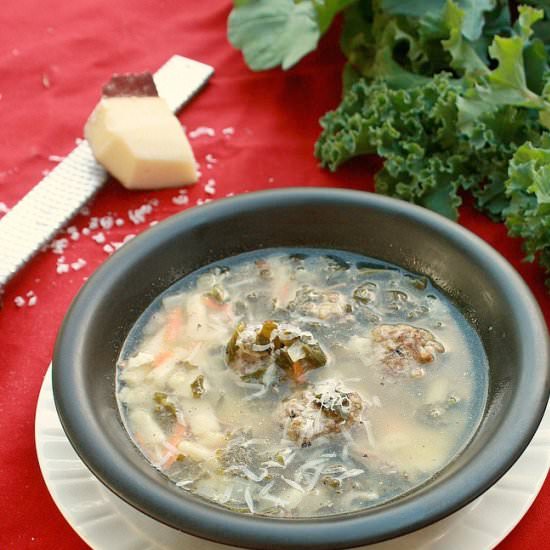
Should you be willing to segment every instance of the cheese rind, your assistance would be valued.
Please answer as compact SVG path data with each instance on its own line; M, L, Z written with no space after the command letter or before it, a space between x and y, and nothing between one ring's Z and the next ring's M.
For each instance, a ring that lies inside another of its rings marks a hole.
M196 163L190 144L181 125L164 100L158 97L111 97L102 98L90 116L85 126L84 133L98 162L126 187L130 189L149 189L178 186L195 183L198 178Z
M140 73L114 74L109 82L102 88L102 97L158 97L158 92L155 84L153 75L149 72Z

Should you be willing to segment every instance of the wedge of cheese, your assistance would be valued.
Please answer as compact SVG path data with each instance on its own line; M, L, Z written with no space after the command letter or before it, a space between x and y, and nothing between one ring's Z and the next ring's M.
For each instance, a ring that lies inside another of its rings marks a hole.
M150 189L180 186L196 182L198 178L196 163L191 146L179 121L162 98L155 96L122 96L120 97L103 97L90 116L85 126L84 133L96 159L101 164L128 189Z

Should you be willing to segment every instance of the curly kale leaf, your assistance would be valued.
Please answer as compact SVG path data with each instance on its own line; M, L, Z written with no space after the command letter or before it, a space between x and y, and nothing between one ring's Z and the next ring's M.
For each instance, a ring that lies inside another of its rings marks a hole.
M303 0L299 2L292 0L235 0L233 9L228 20L228 38L233 46L243 51L246 62L251 69L257 71L272 68L279 65L284 69L290 68L308 53L316 49L319 39L330 26L336 14L344 9L356 0Z
M456 92L448 76L440 74L425 85L405 90L393 90L384 82L369 83L364 80L357 82L346 94L339 108L322 119L321 124L324 129L314 151L323 164L333 170L351 157L369 152L375 152L385 159L384 167L376 176L377 191L432 208L449 217L456 218L456 208L461 203L457 191L460 185L473 185L472 175L467 170L467 158L460 149L456 133L457 110L456 105Z
M467 12L459 8L459 6L453 2L448 2L443 12L443 18L448 34L448 38L441 40L441 45L451 56L450 66L460 74L470 73L478 73L483 74L488 71L485 60L478 53L474 44L468 40L468 36L473 30L468 28ZM484 50L486 46L484 46L481 53L484 58ZM481 27L477 37L481 34Z
M495 68L483 74L468 74L465 80L466 88L462 96L458 100L459 112L459 126L461 131L470 134L477 119L481 116L492 113L503 106L522 107L539 110L541 124L550 125L550 102L545 98L543 89L544 77L548 69L548 59L544 48L539 39L533 36L533 25L544 17L543 11L527 6L519 6L519 19L511 31L511 36L495 36L489 48L489 55L498 64Z
M341 38L341 48L348 60L348 64L361 75L369 79L384 79L392 88L407 88L424 83L434 74L449 67L450 55L441 47L441 40L449 36L440 17L432 17L430 11L425 18L420 19L398 15L385 11L375 2L361 0L345 11L343 28Z
M471 133L467 135L462 134L460 139L462 143L469 151L469 164L477 170L477 179L472 186L465 185L464 188L470 190L474 196L478 208L496 220L502 219L504 209L508 204L508 199L505 194L505 182L508 177L508 169L509 163L518 147L526 141L531 140L537 140L543 128L539 122L537 111L510 106L503 106L496 110L481 116L473 123Z
M361 1L346 10L344 17L344 25L340 41L341 47L348 60L348 67L344 72L349 72L351 68L359 75L372 80L383 79L393 88L405 88L422 84L428 80L427 72L431 73L432 69L425 69L424 65L435 65L437 55L432 59L428 57L428 46L421 43L414 27L407 19L393 17L385 13L373 10L370 2ZM444 61L438 65L446 66Z
M427 13L431 16L440 16L448 4L447 0L425 0L422 2L408 2L401 0L381 0L380 5L382 9L391 14L396 15L419 17L425 17ZM497 4L497 0L457 0L455 5L463 9L466 14L466 20L463 32L465 37L470 40L477 40L481 35L484 22L484 17L485 13L494 10Z
M367 79L383 79L393 88L415 87L441 71L450 72L458 78L468 74L484 74L489 72L489 46L495 34L503 31L510 32L510 17L506 0L426 0L422 2L405 2L394 0L360 0L345 11L344 24L341 40L341 46L350 66Z
M524 238L523 244L527 261L534 261L536 257L539 263L550 273L550 134L544 134L537 146L529 142L519 147L510 163L509 178L506 182L506 194L511 202L505 211L505 218L508 229L511 236ZM546 282L550 287L550 279Z
M427 207L453 219L457 218L457 208L461 202L458 192L460 188L472 191L480 207L494 217L499 217L507 203L504 188L509 162L518 146L528 139L535 139L541 129L534 111L506 106L479 117L474 123L470 136L462 135L458 128L459 113L457 102L461 92L459 84L448 75L439 74L424 85L404 90L394 90L384 82L369 83L364 80L357 81L346 94L337 110L329 113L321 120L323 131L315 147L315 153L322 165L334 170L350 158L367 153L376 153L385 159L384 167L375 177L377 191Z

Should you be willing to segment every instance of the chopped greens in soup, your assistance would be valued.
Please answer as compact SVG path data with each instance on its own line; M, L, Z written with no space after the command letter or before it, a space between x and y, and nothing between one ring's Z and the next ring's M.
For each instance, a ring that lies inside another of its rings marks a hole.
M389 264L345 252L311 249L275 249L242 255L208 266L182 279L155 300L131 331L117 366L117 397L126 428L145 458L183 489L238 512L285 517L315 517L361 510L394 499L432 478L462 450L479 424L487 391L487 362L479 337L451 302L426 279Z

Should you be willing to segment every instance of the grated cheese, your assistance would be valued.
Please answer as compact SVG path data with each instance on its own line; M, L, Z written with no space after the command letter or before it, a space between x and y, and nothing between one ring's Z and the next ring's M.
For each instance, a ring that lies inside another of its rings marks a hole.
M244 494L245 500L248 507L250 511L250 513L254 513L254 509L253 500L250 492L250 488L246 487Z

